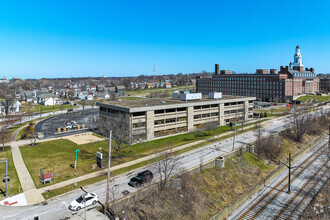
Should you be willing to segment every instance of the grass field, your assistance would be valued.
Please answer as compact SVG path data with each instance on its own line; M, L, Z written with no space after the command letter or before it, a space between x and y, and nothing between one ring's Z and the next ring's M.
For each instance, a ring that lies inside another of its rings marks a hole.
M26 165L34 181L35 185L39 188L43 186L39 178L40 168L43 168L45 173L57 173L57 182L63 181L99 170L100 168L96 167L96 151L102 151L98 148L104 149L107 155L108 144L104 141L100 142L86 144L77 146L75 143L67 140L57 140L55 141L43 142L34 147L26 146L19 147ZM170 146L174 147L189 143L209 137L207 132L203 132L200 136L195 139L193 135L188 133L137 144L132 145L122 150L122 157L118 158L115 157L116 153L115 150L112 150L112 166L114 166L156 153L168 148ZM74 151L79 148L77 170L73 170L74 158ZM231 127L223 126L216 129L216 134L220 134L231 130ZM107 159L105 156L104 164L107 164ZM236 128L240 130L241 125Z
M303 96L297 99L298 100L305 102L306 100L313 99L319 102L325 102L330 101L330 96L326 96L314 95L309 95L307 96Z
M56 196L84 186L92 184L106 179L107 177L106 175L102 175L97 177L96 177L77 182L77 186L76 187L72 184L55 190L51 190L42 194L46 200ZM126 167L111 172L111 177L113 177L124 173L133 170L147 165L155 162L159 159L158 158L155 158L145 161ZM204 143L194 145L175 152L176 155L184 153L189 151L206 145L212 143L212 141L207 141L209 142L202 142ZM215 139L214 141L220 141L224 139L228 138L232 136L232 134L228 134L220 138ZM254 129L254 127L252 128L246 129L243 131L238 131L237 134L250 131ZM114 160L113 158L112 161Z
M39 113L39 109L40 107L40 111L41 113L52 112L53 110L53 106L36 105L34 105L34 111L35 113ZM77 108L77 106L71 105L54 105L54 111L64 110Z
M8 183L8 189L9 187L8 194L10 196L12 196L19 193L19 188L20 182L14 165L11 150L9 146L6 151L0 151L0 160L2 160L7 157L8 159L8 172L10 179L10 180ZM2 181L5 174L5 163L0 163L0 188L4 193L5 191L5 183ZM0 194L0 199L1 201L4 197L4 195L2 194Z

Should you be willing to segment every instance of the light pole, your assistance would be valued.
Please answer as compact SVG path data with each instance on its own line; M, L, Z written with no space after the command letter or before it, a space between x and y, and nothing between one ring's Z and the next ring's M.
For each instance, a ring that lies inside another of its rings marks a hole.
M234 130L233 143L233 149L231 150L235 150L235 143L236 129L236 123L237 115L237 111L236 109L235 120L235 126Z
M110 184L110 173L111 151L111 145L112 135L112 131L110 131L109 142L109 146L108 159L108 163L107 180L107 184L106 199L106 203L105 207L109 207L108 206L109 202ZM105 208L104 213L106 213L106 208Z
M289 169L288 182L288 192L290 195L291 191L290 189L291 185L291 169L293 168L295 168L291 166L291 161L292 161L291 157L291 153L289 153L289 158L287 158L289 163L289 165L287 165L284 163L280 161L278 162L280 163L287 167Z

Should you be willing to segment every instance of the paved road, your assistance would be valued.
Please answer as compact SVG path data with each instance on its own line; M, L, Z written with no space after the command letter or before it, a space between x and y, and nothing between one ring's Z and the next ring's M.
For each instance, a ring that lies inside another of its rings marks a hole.
M95 120L98 115L99 111L98 108L94 108L96 109L89 109L84 111L84 115L82 110L77 110L68 114L63 114L59 115L43 120L35 125L35 130L38 132L43 132L44 134L44 138L54 138L62 136L75 134L77 133L86 132L86 130L73 130L70 132L68 132L60 134L54 134L57 132L57 128L61 128L65 127L65 122L75 121L80 125L85 124L86 128L92 129L96 127Z
M50 200L44 206L43 204L24 207L0 207L1 219L32 219L35 215L39 215L43 219L61 219L77 214L68 210L68 206L71 201L82 194L82 190L77 190ZM228 138L218 143L214 143L182 154L180 156L180 169L175 170L174 174L184 169L185 170L199 165L201 155L204 155L204 161L206 162L232 150L232 138ZM130 178L136 173L146 169L155 170L155 165L153 164L146 167L135 170L116 177L114 181L116 191L118 192L116 198L120 198L124 196L121 192L127 190L130 192L134 192L140 188L133 188L127 185ZM284 129L287 123L286 118L279 120L277 119L269 122L265 127L265 135L279 131ZM94 192L99 195L100 202L104 203L105 197L106 181L102 181L84 188L90 192ZM255 140L255 135L252 131L237 135L235 147L237 148ZM158 181L158 176L156 174L153 182Z
M298 159L292 166L290 194L288 194L288 170L286 169L276 177L259 192L254 195L229 216L228 219L261 219L299 219L303 211L317 192L328 179L330 174L328 171L329 167L327 164L329 160L324 149L328 144L328 137L315 148Z
M58 219L71 216L74 212L69 211L67 207L71 201L82 193L80 189L54 199L49 200L47 205L39 205L24 207L1 207L1 212L4 219L27 219L31 218L36 214L47 219ZM224 153L232 151L232 137L215 144L210 145L190 151L180 155L180 170L176 170L177 173L183 169L188 169L198 165L200 162L200 154L204 155L204 161L207 161L217 157ZM146 169L155 170L155 165L151 165L146 168L136 170L116 177L114 181L117 186L116 189L118 198L123 196L122 192L126 190L130 192L134 192L139 188L133 188L127 185L128 181L135 173ZM105 202L105 197L106 181L102 181L86 187L87 191L98 193L101 203ZM243 146L246 143L254 141L255 139L254 133L252 131L236 136L237 141L235 147ZM273 132L284 129L285 124L284 120L273 120L267 127L267 132ZM155 175L154 182L159 178Z

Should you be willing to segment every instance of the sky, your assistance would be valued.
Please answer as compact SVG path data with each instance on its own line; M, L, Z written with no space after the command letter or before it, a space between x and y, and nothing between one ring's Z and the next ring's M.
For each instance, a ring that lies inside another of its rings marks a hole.
M330 73L330 0L302 0L298 1L284 0L269 1L261 0L205 0L201 1L155 0L118 1L108 0L81 0L31 1L0 0L0 76L30 78L38 78L104 76L125 76L152 75L154 63L156 67L156 74L197 73L203 71L214 71L214 64L219 63L221 69L252 73L259 68L269 69L274 68L279 69L281 65L288 65L293 59L295 47L300 45L304 67L313 67L317 73Z

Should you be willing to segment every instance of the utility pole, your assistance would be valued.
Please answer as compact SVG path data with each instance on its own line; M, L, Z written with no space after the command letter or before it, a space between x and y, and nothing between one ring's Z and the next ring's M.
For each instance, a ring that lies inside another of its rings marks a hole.
M289 153L289 164L288 169L289 169L288 184L288 192L290 195L291 191L290 189L291 181L291 153Z
M6 191L6 198L8 198L8 183L9 179L8 170L8 160L6 157L5 160L1 161L0 162L1 163L5 163L6 171L5 178L4 176Z
M155 83L155 63L153 66L153 76L154 74L153 79Z
M235 120L235 126L234 131L233 144L233 149L231 150L235 150L235 141L236 131L236 127L237 115L237 111L236 109Z
M106 207L108 207L109 201L110 185L110 172L111 156L111 147L112 133L112 129L110 132L109 140L109 144L108 159L108 163L107 180L107 185L106 198L106 202L104 210L104 215L106 212Z

